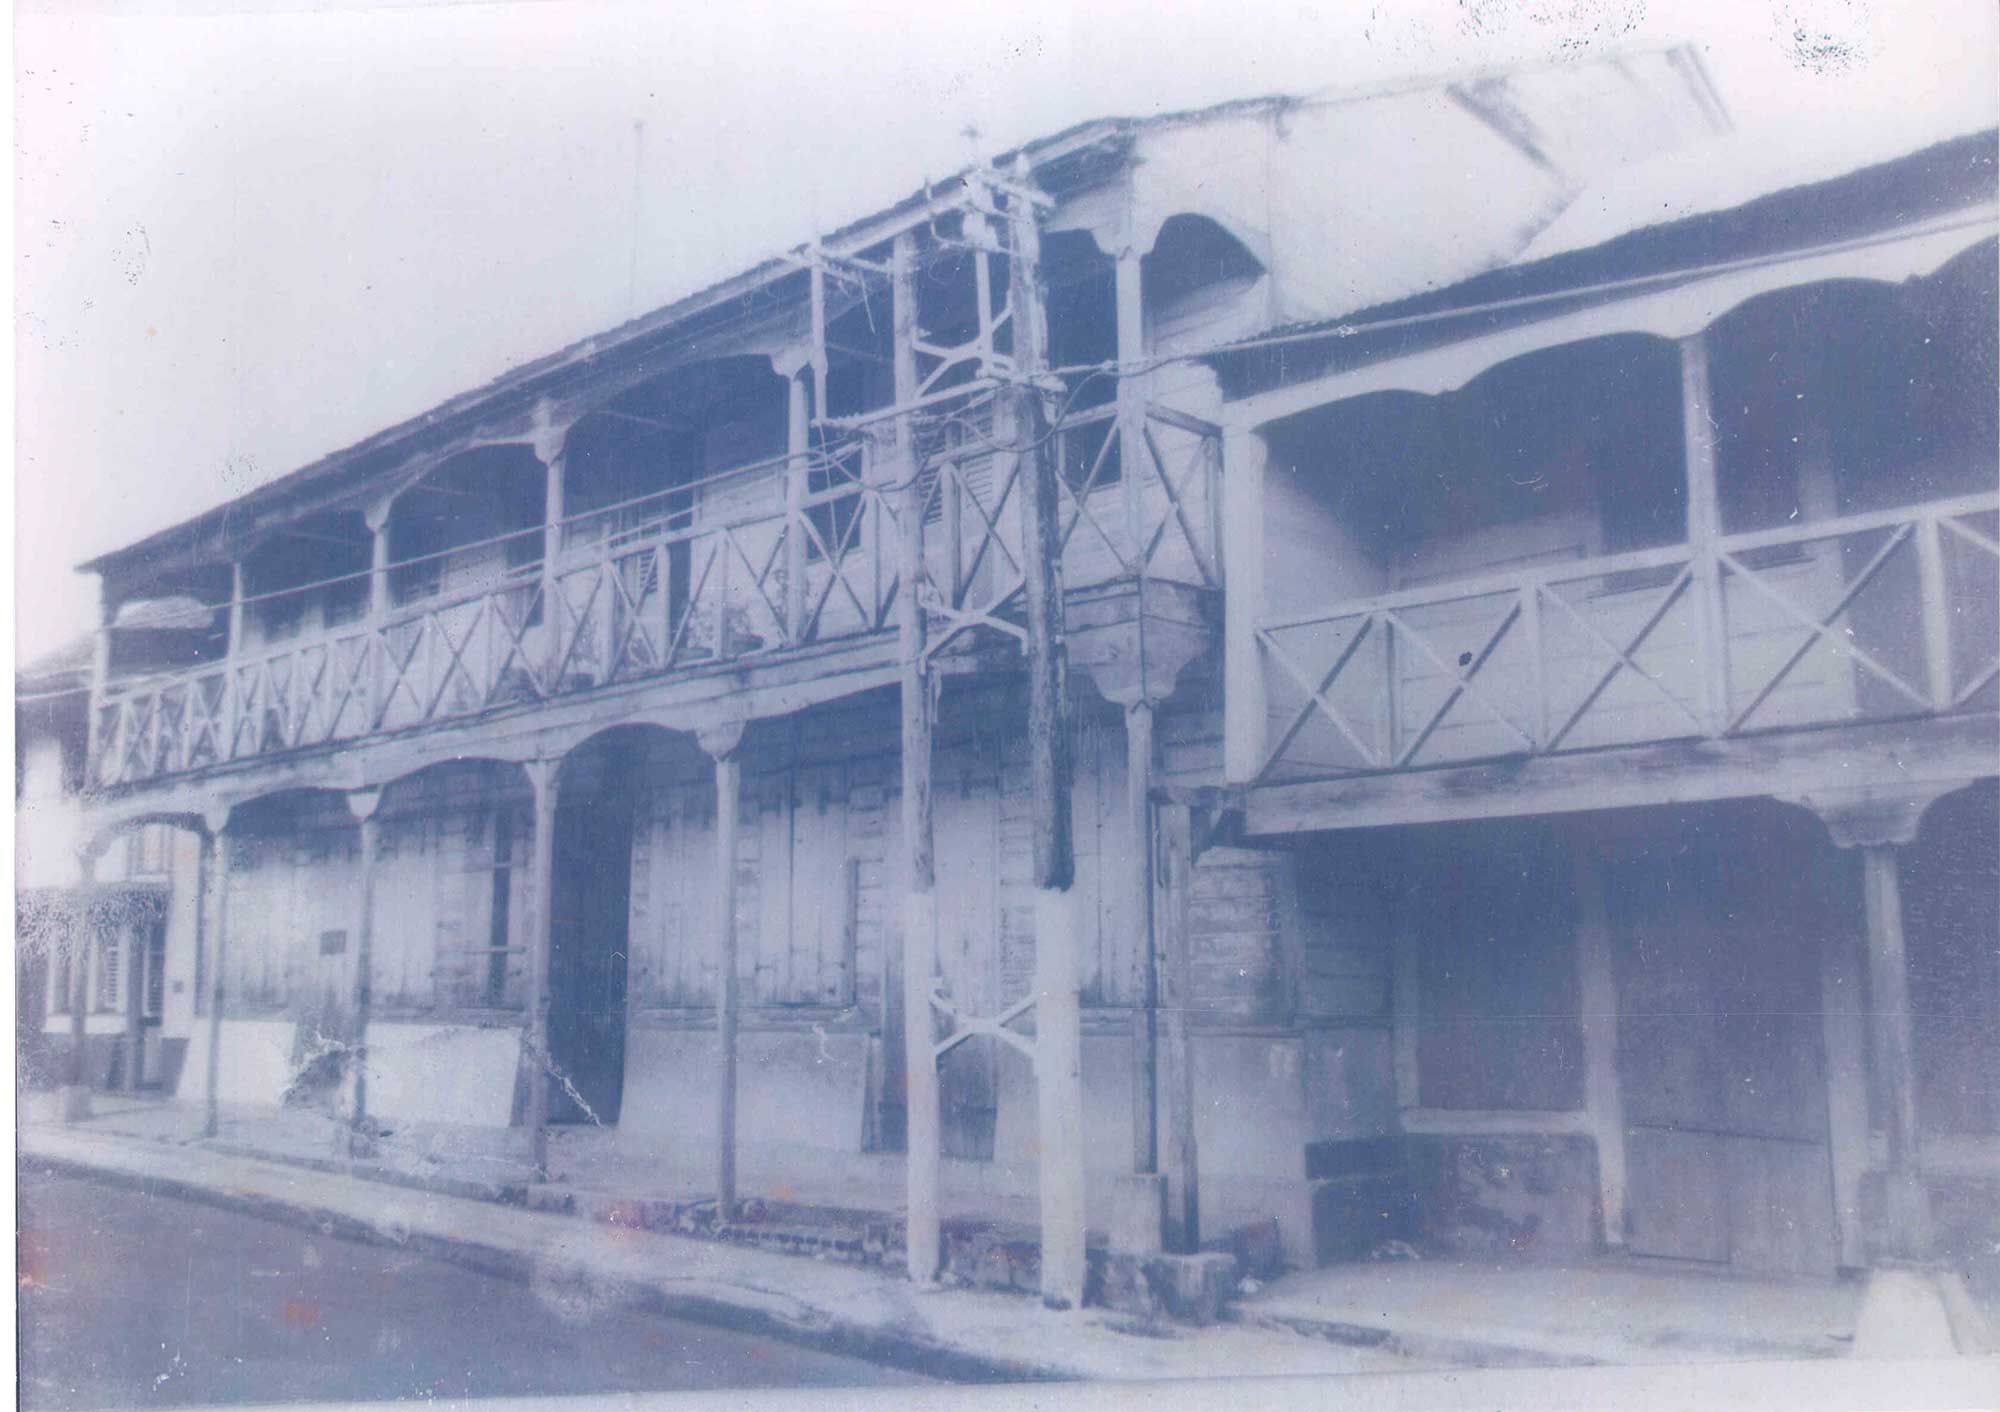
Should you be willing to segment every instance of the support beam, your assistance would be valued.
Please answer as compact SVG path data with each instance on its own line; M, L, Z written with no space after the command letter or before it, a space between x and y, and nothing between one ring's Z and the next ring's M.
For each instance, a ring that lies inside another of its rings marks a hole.
M1868 985L1868 1045L1878 1092L1884 1097L1885 1157L1882 1251L1892 1259L1921 1261L1932 1254L1933 1228L1929 1194L1921 1168L1921 1129L1912 1030L1900 850L1915 842L1925 810L1948 788L1934 786L1915 788L1853 788L1821 791L1791 800L1813 810L1822 819L1835 846L1860 853ZM1852 1143L1853 1112L1843 1110L1839 1094L1830 1094L1837 1202L1841 1172L1841 1141ZM1838 1056L1829 1044L1829 1083L1834 1081Z
M549 421L544 408L538 414L533 449L545 472L542 559L540 581L543 629L551 672L559 659L561 618L557 605L563 526L566 513L566 462L563 454L565 439L561 431Z
M146 959L147 926L136 924L136 909L130 909L126 918L124 980L125 1019L123 1087L126 1092L137 1094L142 1078L144 1024L144 971Z
M1029 667L1029 734L1036 933L1036 1061L1040 1136L1041 1276L1043 1301L1052 1308L1076 1308L1082 1304L1086 1269L1082 1135L1079 936L1074 913L1070 743L1066 715L1067 675L1060 556L1058 491L1041 394L1033 383L1045 370L1048 339L1037 217L1032 202L1016 194L1010 207L1015 371L1019 380L1005 394L1013 406L1010 431L1017 455L1023 455L1023 550ZM1026 183L1025 162L1016 178Z
M1157 874L1159 896L1155 911L1161 1034L1159 1077L1163 1132L1162 1168L1168 1180L1167 1247L1179 1253L1196 1253L1200 1246L1198 1153L1194 1119L1194 1088L1189 1023L1192 1000L1192 873L1195 861L1193 810L1184 803L1156 804L1158 847Z
M532 907L527 926L529 970L524 1052L527 1080L527 1099L524 1123L529 1132L530 1160L537 1180L546 1181L549 1176L548 1138L550 1061L548 1035L551 949L553 932L554 840L558 796L559 762L551 760L533 760L522 765L532 791L532 818L530 892Z
M1728 726L1730 706L1727 622L1717 544L1722 530L1717 484L1715 423L1712 415L1708 352L1704 333L1695 333L1679 340L1686 486L1687 527L1701 627L1698 637L1700 656L1699 673L1704 692L1701 708L1707 735L1720 736Z
M391 549L389 531L389 520L392 502L385 499L369 507L363 518L371 534L371 555L368 610L370 623L378 626L387 618L391 605L389 574Z
M1929 1254L1931 1242L1929 1199L1919 1166L1920 1135L1898 852L1894 845L1879 844L1861 847L1870 993L1870 1024L1875 1065L1886 1101L1885 1250L1894 1257L1916 1260Z
M1159 1172L1158 1103L1159 969L1153 920L1153 829L1151 795L1155 755L1153 703L1142 699L1125 708L1127 759L1127 807L1133 862L1128 895L1135 959L1138 971L1133 1022L1133 1100L1134 1130L1133 1171L1139 1175Z
M794 645L803 639L808 598L806 580L808 557L805 525L805 501L809 484L812 410L808 380L797 372L788 379L787 461L785 471L786 508L784 612L785 631Z
M1223 448L1223 571L1228 588L1224 607L1225 619L1224 775L1232 783L1252 783L1264 766L1268 722L1262 654L1255 632L1264 611L1264 482L1267 448L1264 438L1252 430L1231 430L1225 437Z
M86 760L94 770L103 744L99 738L99 704L102 700L110 676L113 626L117 610L117 604L100 578L99 622L94 634L86 726Z
M354 924L354 1033L350 1052L354 1079L350 1126L347 1141L348 1156L368 1156L374 1151L367 1110L368 1082L368 1031L372 1001L372 943L379 827L377 813L382 792L378 787L348 791L345 800L359 827L359 859Z
M207 904L202 922L208 929L209 982L208 1009L208 1042L204 1088L204 1137L219 1136L222 1022L226 997L227 902L231 864L232 838L227 831L228 809L218 809L208 814L202 838L201 865L205 882L203 896Z
M78 854L79 877L71 937L69 1053L61 1116L66 1124L89 1119L92 1109L86 1052L91 970L97 922L96 852L87 848Z
M737 756L745 726L739 721L704 728L697 733L700 746L713 760L716 797L716 832L718 883L716 918L717 1018L716 1124L717 1220L724 1223L733 1219L737 1202L737 1089L739 998L737 935L737 842L742 770Z
M1859 937L1842 930L1830 930L1821 939L1822 1040L1825 1051L1830 1165L1841 1268L1861 1269L1867 1262L1861 1191L1870 1158L1867 1053L1867 1007L1864 964Z
M907 892L904 905L903 1014L906 1083L906 1248L911 1281L926 1287L936 1280L940 1263L940 1218L941 1112L932 987L936 973L936 912L933 805L931 775L936 704L933 677L926 664L927 623L920 596L924 575L924 499L911 419L906 415L896 421L892 475L898 487L899 654L901 663L901 809L905 837ZM915 277L915 238L906 232L893 243L891 261L894 378L897 404L907 406L918 394L915 343L920 334Z
M1576 908L1578 963L1584 1069L1584 1111L1597 1151L1600 1207L1606 1245L1621 1250L1626 1244L1627 1153L1623 1095L1618 1071L1619 1005L1600 858L1584 836L1570 836Z

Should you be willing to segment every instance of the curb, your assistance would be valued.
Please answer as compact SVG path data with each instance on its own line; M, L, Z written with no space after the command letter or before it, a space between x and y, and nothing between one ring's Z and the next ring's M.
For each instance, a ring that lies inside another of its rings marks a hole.
M1057 1366L976 1353L910 1332L852 1321L785 1297L708 1281L700 1288L677 1288L652 1280L598 1274L586 1260L536 1256L474 1239L410 1231L401 1236L309 1202L284 1200L170 1176L147 1174L78 1157L37 1152L24 1144L20 1154L23 1164L148 1195L162 1196L248 1215L366 1245L406 1249L522 1285L551 1276L582 1279L611 1294L622 1306L653 1314L779 1339L798 1346L859 1358L870 1363L962 1383L1064 1381L1081 1375ZM793 1306L792 1312L776 1307L778 1299Z

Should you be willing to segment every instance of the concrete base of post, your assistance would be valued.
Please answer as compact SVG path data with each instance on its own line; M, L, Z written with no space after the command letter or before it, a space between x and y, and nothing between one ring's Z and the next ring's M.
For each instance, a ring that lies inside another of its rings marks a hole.
M1908 1359L1957 1356L1962 1353L1986 1351L1963 1346L1937 1272L1918 1266L1887 1266L1870 1271L1867 1291L1856 1328L1852 1357L1876 1359ZM1978 1343L1976 1336L1965 1341Z
M1163 1173L1124 1174L1116 1178L1111 1202L1110 1247L1115 1254L1150 1256L1163 1253L1166 1220L1167 1180Z
M67 1125L91 1119L93 1113L93 1100L92 1091L87 1085L67 1084L61 1088L61 1121Z

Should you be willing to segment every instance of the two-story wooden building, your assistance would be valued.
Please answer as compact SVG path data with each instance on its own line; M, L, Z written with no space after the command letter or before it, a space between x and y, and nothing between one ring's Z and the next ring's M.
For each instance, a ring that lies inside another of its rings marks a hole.
M91 714L89 855L124 828L166 820L202 840L204 1009L179 1092L210 1107L321 1103L364 1142L387 1127L484 1128L546 1167L549 1141L653 1151L733 1185L839 1172L911 1211L913 1272L935 1271L924 1221L1041 1195L1043 1219L1168 1243L1271 1217L1291 1259L1334 1258L1389 1234L1534 1255L1616 1248L1744 1268L1822 1271L1928 1247L1932 1208L1991 1216L1996 1065L1994 143L1990 133L1660 224L1660 182L1736 151L1699 62L1677 50L1570 68L1083 127L1037 143L85 566L105 587ZM1037 591L1054 579L1069 671L1059 750L1035 752L1021 662ZM1048 757L1062 764L1073 869L1054 880L1037 855ZM167 597L210 605L198 629L122 633L120 605Z

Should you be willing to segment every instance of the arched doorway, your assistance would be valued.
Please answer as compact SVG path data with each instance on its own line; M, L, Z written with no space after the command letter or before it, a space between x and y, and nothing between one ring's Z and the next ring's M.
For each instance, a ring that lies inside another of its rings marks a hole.
M553 1071L548 1117L552 1124L617 1123L624 1085L629 975L632 859L636 814L646 775L644 764L651 753L673 742L671 734L657 727L626 725L593 737L564 760L560 776L553 845L548 1040Z

